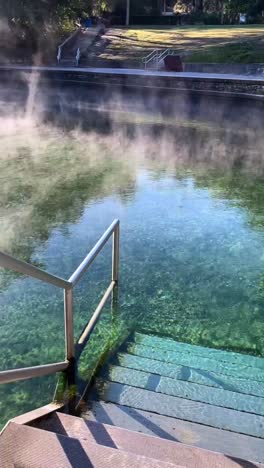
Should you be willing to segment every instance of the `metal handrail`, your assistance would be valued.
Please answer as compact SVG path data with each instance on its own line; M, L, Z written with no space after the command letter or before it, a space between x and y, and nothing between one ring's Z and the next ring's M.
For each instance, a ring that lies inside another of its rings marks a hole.
M81 52L79 47L77 50L77 51L75 59L75 64L77 68L79 65L80 60L81 56Z
M77 35L81 28L81 26L80 26L68 37L58 46L57 59L57 63L59 64L61 60L62 56L62 50L65 44L66 44Z
M0 384L5 383L9 383L29 379L33 377L39 377L52 374L61 371L66 370L69 365L69 361L64 361L62 362L58 362L50 364L22 368L9 370L0 372Z
M145 69L147 68L147 64L155 60L158 54L159 54L159 50L158 49L154 49L152 52L142 59L142 61L144 64L145 65Z
M147 55L148 56L143 57L142 62L145 63L149 61L149 60L152 56L153 55L158 52L158 49L154 49L152 52Z
M61 60L62 52L62 46L60 46L62 45L58 46L57 59L57 63L59 64Z
M161 51L163 50L158 49L154 49L150 54L142 59L142 63L143 62L145 66L145 70L147 68L147 64L150 64L150 62L154 62L155 67L158 68L158 66L160 63L166 56L175 54L175 52L178 53L176 50L172 49L168 49Z
M83 275L93 262L108 240L113 233L119 221L115 220L109 227L101 237L89 253L75 271L71 276L68 281L74 286L76 285Z
M167 49L162 52L160 54L158 58L159 61L166 57L167 55L171 55L170 50L171 49Z
M65 361L42 365L16 369L0 371L0 384L29 379L40 376L52 374L69 368L73 362L75 357L73 310L73 290L75 286L93 262L111 236L113 236L112 253L112 277L111 282L96 309L93 315L78 341L78 344L82 344L87 341L99 318L101 312L107 300L112 293L118 282L119 266L119 229L120 223L117 218L109 227L101 237L93 248L71 276L68 281L46 272L34 266L19 260L7 254L0 252L0 267L8 268L50 284L64 289L64 317L66 356Z
M79 338L78 343L79 345L83 345L87 340L92 332L97 322L101 312L105 304L112 293L114 289L116 283L112 280L106 291L89 322L83 331L80 337Z
M61 278L46 272L43 270L25 262L17 259L5 253L0 252L0 267L11 269L19 273L24 274L61 288L66 289L71 287L71 283Z
M157 60L156 64L158 69L158 66L163 59L170 55L174 55L176 52L176 54L179 52L173 49L166 49L166 50L162 52L159 56L158 58L157 56Z

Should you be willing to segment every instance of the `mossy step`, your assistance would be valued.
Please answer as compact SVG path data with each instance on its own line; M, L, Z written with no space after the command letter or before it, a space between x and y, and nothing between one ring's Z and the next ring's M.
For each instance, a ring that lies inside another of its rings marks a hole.
M176 351L166 350L161 348L136 344L137 343L127 343L127 352L139 356L164 362L165 363L171 363L191 367L209 372L213 372L231 376L237 378L252 379L260 382L264 382L264 372L258 368L254 368L250 366L237 364L233 362L218 361L204 356L200 356L189 352L188 353L184 353Z
M198 423L243 434L264 438L264 417L257 415L238 411L176 397L117 383L106 381L102 384L100 379L96 382L97 398L109 402L129 407L179 419Z
M237 353L230 351L226 351L194 345L182 342L178 342L169 338L165 338L157 336L144 334L136 332L134 335L134 341L138 344L152 347L156 349L157 347L168 351L172 351L184 353L190 353L193 355L204 357L228 363L232 363L243 366L247 366L257 368L264 370L264 360L263 358L250 355Z
M106 370L107 379L111 381L136 387L164 394L206 403L217 406L233 409L239 411L243 411L264 416L264 399L259 397L248 395L244 395L226 390L206 386L177 380L166 377L161 377L157 375L140 371L117 366L109 366Z
M193 368L194 367L174 364L170 363L166 363L156 360L125 353L118 353L116 361L120 366L154 374L179 380L186 381L208 386L241 393L263 397L264 397L264 386L262 382L258 382L251 379L242 379L231 376Z

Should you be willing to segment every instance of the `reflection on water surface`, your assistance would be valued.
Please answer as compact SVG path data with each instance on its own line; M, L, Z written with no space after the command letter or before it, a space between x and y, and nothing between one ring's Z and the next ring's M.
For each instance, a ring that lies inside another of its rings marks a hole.
M61 125L40 124L30 120L3 117L1 122L0 193L0 248L60 276L68 277L114 218L121 220L121 246L118 320L111 322L110 307L105 313L80 364L81 376L86 377L93 368L106 343L111 347L135 329L172 337L176 340L264 356L263 306L264 302L264 227L263 208L264 192L261 141L251 129L240 133L203 121L180 119L167 121L165 128L159 116L147 113L133 114L121 111L111 118L114 132L83 131L82 126L65 131ZM61 291L7 271L1 271L1 287L0 340L2 352L0 363L2 369L53 362L64 358L63 301ZM75 333L77 337L94 309L110 277L110 247L108 245L75 292ZM52 397L54 378L48 378L1 387L1 417L3 421L12 415L48 401Z

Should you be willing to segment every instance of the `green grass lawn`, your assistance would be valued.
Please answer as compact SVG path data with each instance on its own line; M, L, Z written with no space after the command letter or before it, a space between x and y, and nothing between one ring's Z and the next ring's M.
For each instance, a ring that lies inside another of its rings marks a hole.
M202 26L173 27L132 27L128 29L120 29L114 28L109 30L106 35L108 42L104 50L101 54L101 58L118 60L124 62L128 65L136 65L145 56L155 48L162 49L170 48L177 49L179 53L184 55L186 62L225 63L264 63L264 25L226 26Z

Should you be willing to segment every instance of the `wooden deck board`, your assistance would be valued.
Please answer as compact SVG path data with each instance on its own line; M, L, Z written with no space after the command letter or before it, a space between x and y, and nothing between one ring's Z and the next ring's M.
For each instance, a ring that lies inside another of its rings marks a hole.
M40 421L40 427L43 429L83 440L87 440L98 444L98 449L102 445L114 448L118 450L122 450L158 460L181 465L187 468L237 468L240 466L252 468L252 463L248 463L244 460L232 459L227 455L213 452L183 444L133 431L111 425L99 423L91 420L86 420L61 413L55 413L50 418L46 418Z
M264 440L257 438L245 435L227 431L199 424L181 420L142 410L132 408L121 405L99 401L90 401L88 404L90 409L82 416L86 419L120 427L165 439L191 445L210 450L224 453L232 457L237 457L260 462L264 462Z
M228 363L235 363L238 365L245 365L258 368L264 370L264 360L263 358L245 354L232 352L233 351L225 351L218 349L211 348L194 345L182 342L178 342L169 338L165 338L157 336L144 334L135 332L134 339L135 343L156 348L159 347L163 349L168 350L177 351L183 353L189 353L194 354L198 356L209 357L214 359L218 361L222 361Z
M137 409L144 410L187 421L195 422L222 429L249 435L261 438L264 438L264 417L262 416L251 414L189 400L129 386L111 382L105 382L103 386L99 380L98 391L98 397L103 400Z
M129 343L127 349L129 353L151 359L159 360L165 363L174 363L180 365L187 366L211 372L220 373L226 375L230 375L237 378L246 378L255 380L260 382L264 382L264 371L258 368L246 365L240 365L233 362L228 363L202 356L197 356L196 354L167 350L160 348L154 348L143 345L138 345L134 343Z
M189 399L193 401L208 403L208 404L256 414L264 416L264 399L259 397L241 394L226 390L211 387L188 382L181 381L165 377L160 377L154 374L116 366L110 366L108 369L108 379L115 382L156 392L177 397Z
M209 386L242 393L264 397L264 386L262 382L258 382L251 379L243 379L214 372L196 369L190 366L186 366L162 362L157 360L125 353L118 353L116 362L121 366L154 374L179 380L187 381Z
M99 449L97 444L90 441L74 438L26 426L16 424L11 422L2 434L0 438L1 467L6 468L22 467L27 468L105 468L112 467L125 468L129 467L134 468L172 468L180 465L173 464L128 452L104 446Z

